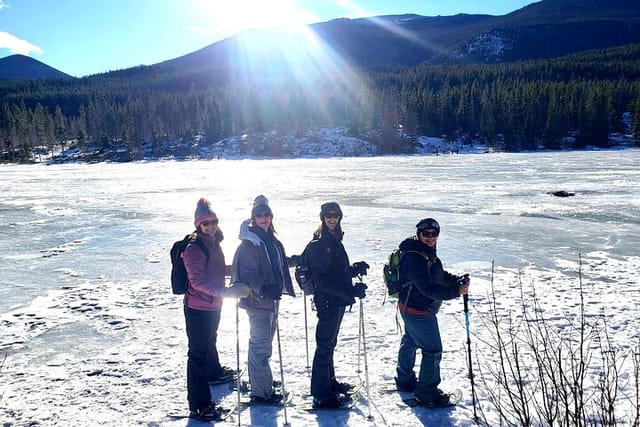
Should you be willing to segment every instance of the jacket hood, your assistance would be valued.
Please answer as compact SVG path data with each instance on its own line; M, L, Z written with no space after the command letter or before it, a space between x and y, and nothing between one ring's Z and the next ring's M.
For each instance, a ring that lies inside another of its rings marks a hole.
M406 250L426 252L428 248L418 240L417 236L413 236L407 238L400 243L399 248L402 251L408 251Z
M259 236L250 230L249 226L252 220L248 219L243 221L240 227L238 238L241 240L246 240L250 242L255 246L260 246L262 241Z
M417 236L411 236L400 243L399 248L402 251L417 251L421 252L425 254L431 258L436 257L437 250L436 246L430 247L422 243Z

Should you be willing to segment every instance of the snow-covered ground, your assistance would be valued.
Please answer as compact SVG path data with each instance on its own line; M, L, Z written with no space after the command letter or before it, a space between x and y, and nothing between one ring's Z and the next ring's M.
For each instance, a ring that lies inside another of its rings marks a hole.
M388 253L405 237L413 233L416 221L431 215L439 220L443 228L438 251L448 271L472 274L471 323L472 358L478 365L491 358L490 329L484 321L493 307L492 284L496 294L496 309L500 316L519 316L521 288L536 287L541 310L555 328L565 328L578 309L580 268L589 322L604 318L611 329L612 342L620 352L631 352L639 346L640 196L639 150L555 153L381 157L272 160L225 160L112 164L0 165L0 357L7 356L0 371L0 424L8 426L40 425L45 426L170 426L199 425L193 421L169 419L170 412L186 413L186 339L180 298L169 293L169 250L172 242L191 230L196 199L206 195L212 202L226 236L223 247L229 263L237 246L238 225L249 215L251 199L262 192L270 198L276 228L289 254L300 253L317 225L320 203L334 199L343 205L346 246L352 261L365 260L371 265L368 296L363 302L367 358L366 366L358 333L359 305L345 316L336 354L336 369L340 380L355 381L368 371L369 387L353 411L309 413L301 409L309 390L304 312L306 303L309 354L312 358L315 317L309 298L282 298L280 329L286 388L294 393L293 406L287 408L286 419L292 426L392 425L471 426L473 410L466 358L466 331L462 300L445 302L439 318L445 349L442 362L443 390L462 389L464 397L461 406L443 410L401 407L398 395L380 390L392 377L400 336L396 330L394 302L386 301L381 269ZM240 361L245 364L248 322L242 310L237 325L234 300L226 301L219 333L219 347L224 364L236 365L236 325L239 329ZM239 416L240 425L281 426L286 421L283 409L245 408ZM478 406L496 426L497 416L488 399L489 375L477 377ZM632 413L632 374L624 371L618 415L622 421ZM225 386L211 388L216 398L232 403L236 395ZM272 369L279 377L279 358L275 341ZM561 189L576 194L562 199L548 194ZM238 425L238 414L224 423Z

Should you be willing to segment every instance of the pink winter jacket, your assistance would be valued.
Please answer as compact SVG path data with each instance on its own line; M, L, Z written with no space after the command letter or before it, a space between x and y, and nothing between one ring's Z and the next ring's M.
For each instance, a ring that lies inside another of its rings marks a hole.
M212 311L221 309L223 299L221 293L224 287L225 277L225 261L223 252L220 246L220 242L223 238L222 233L220 231L213 237L202 233L198 234L198 238L203 242L208 249L210 255L208 260L200 247L196 243L189 244L183 253L183 259L185 267L189 280L189 285L184 298L184 304L192 309L206 311Z

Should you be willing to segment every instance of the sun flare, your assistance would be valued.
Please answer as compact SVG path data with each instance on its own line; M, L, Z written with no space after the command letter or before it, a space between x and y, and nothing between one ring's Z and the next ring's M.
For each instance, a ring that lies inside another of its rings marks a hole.
M272 0L268 1L254 0L233 0L229 1L195 0L197 9L202 11L202 17L215 32L224 32L230 35L246 30L252 29L305 25L321 20L316 15L309 11L300 7L294 0Z

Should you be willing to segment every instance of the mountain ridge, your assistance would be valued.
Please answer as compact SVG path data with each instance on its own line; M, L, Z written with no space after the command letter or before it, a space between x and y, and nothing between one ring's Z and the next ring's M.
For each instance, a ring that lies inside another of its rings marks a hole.
M345 65L357 68L394 68L421 65L515 62L521 60L551 58L584 51L640 43L640 4L635 0L541 0L504 15L462 14L446 16L424 16L410 13L351 19L339 18L309 26L314 35L339 56ZM310 51L309 42L296 33L284 28L247 30L187 54L151 65L101 73L97 75L125 75L131 72L168 72L187 69L208 69L228 78L235 73L245 72L249 68L279 69L291 61L289 52ZM69 76L50 67L51 74L37 74L32 69L34 64L26 65L22 73L14 66L4 66L10 58L20 59L15 55L0 59L0 79L56 78ZM243 65L238 57L249 58L255 63ZM7 77L7 70L13 73Z
M445 63L494 63L555 57L590 50L640 43L640 4L633 0L542 0L502 16L460 14L448 16L392 15L355 19L341 18L311 25L313 32L351 65L358 68L415 66L424 63L435 65ZM244 32L191 53L157 64L152 67L210 66L235 68L230 60L239 50L239 46L247 46L251 33ZM495 43L501 44L504 48L496 50ZM253 42L259 45L262 40L257 39ZM279 59L275 52L273 62ZM265 48L257 46L262 53ZM261 35L269 34L262 30Z
M6 57L0 58L0 79L5 80L23 80L46 79L58 79L71 78L73 77L31 57L19 54L15 54Z

